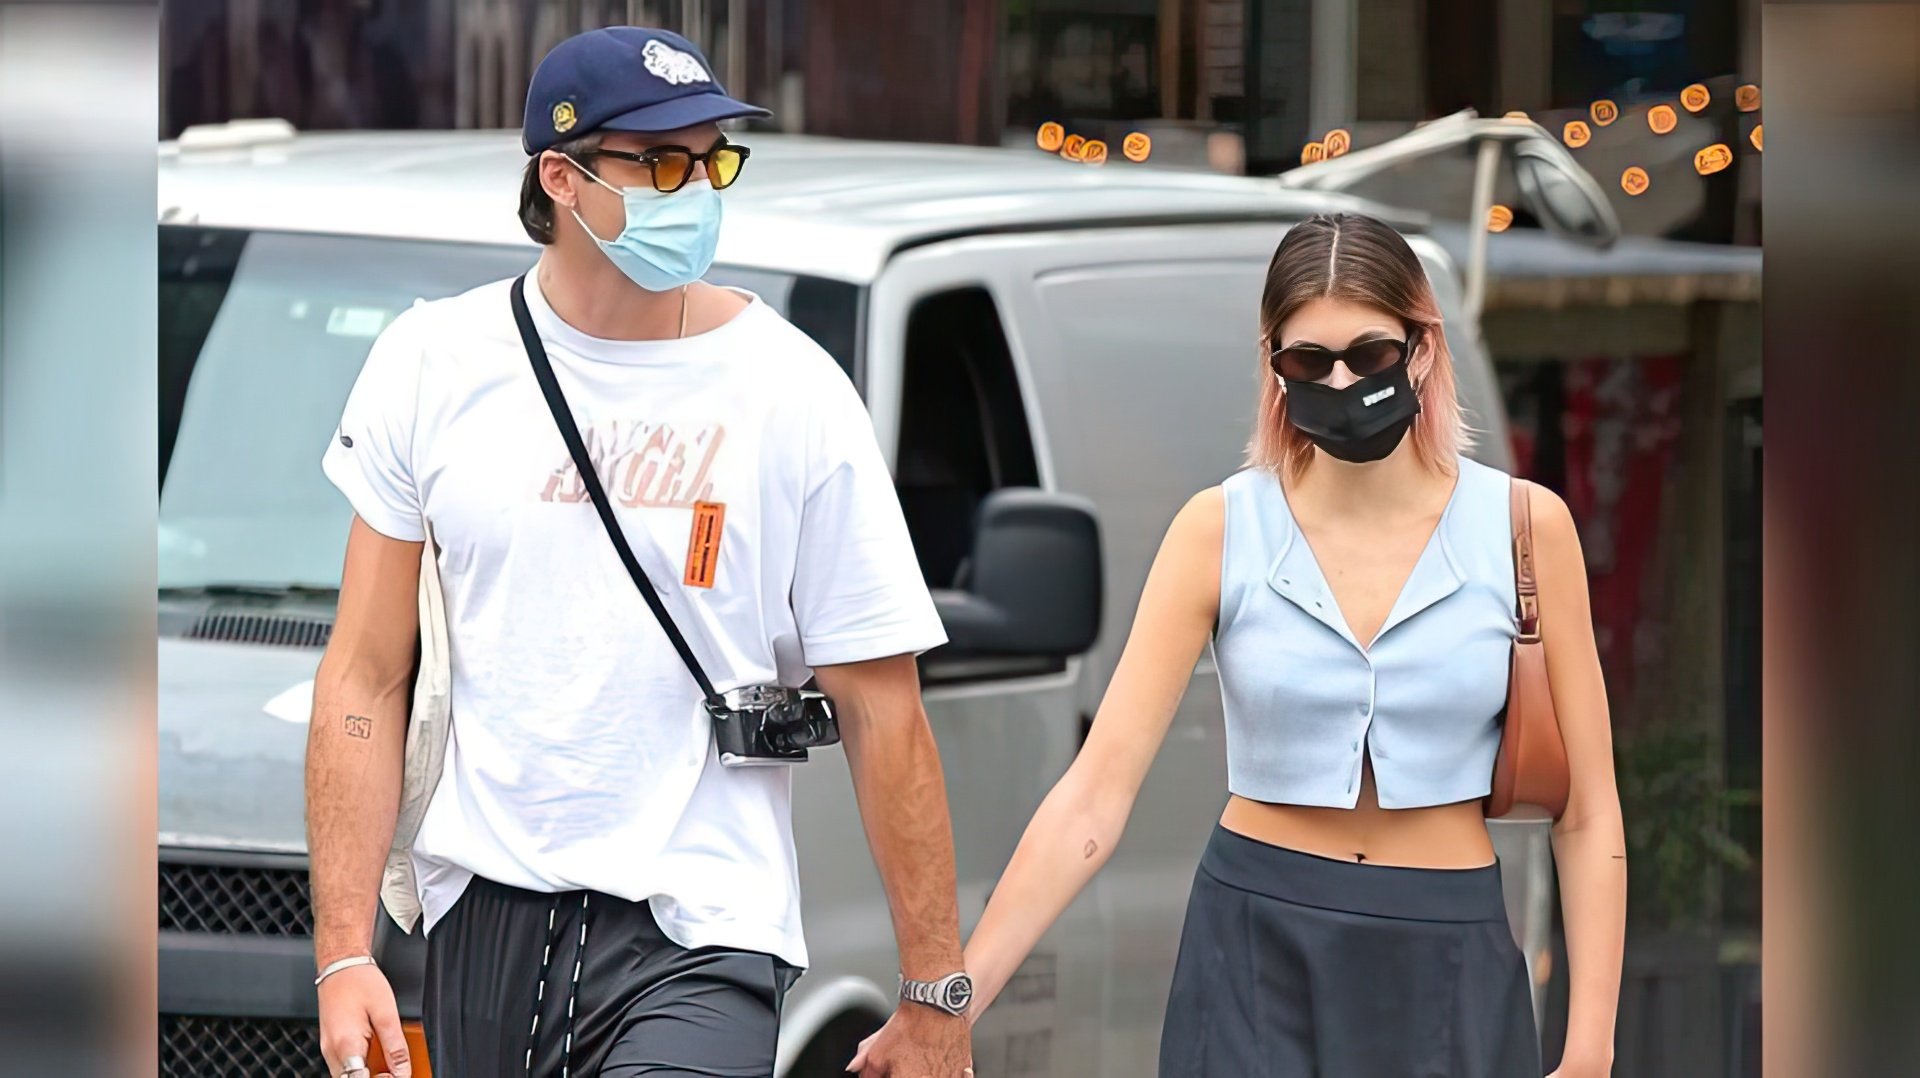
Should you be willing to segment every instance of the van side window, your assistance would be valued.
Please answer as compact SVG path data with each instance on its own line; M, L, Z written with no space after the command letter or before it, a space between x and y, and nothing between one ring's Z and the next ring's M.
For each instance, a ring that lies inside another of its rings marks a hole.
M909 315L896 480L900 500L928 587L955 588L971 543L973 514L982 499L996 488L1039 485L1035 454L1016 375L998 314L987 290L973 286L920 299Z
M158 399L160 484L164 483L194 366L229 291L248 233L238 231L162 227L158 233L160 268L158 291Z
M857 286L836 280L798 275L793 279L786 303L787 320L820 344L858 386L862 376L856 365L861 299L861 290Z

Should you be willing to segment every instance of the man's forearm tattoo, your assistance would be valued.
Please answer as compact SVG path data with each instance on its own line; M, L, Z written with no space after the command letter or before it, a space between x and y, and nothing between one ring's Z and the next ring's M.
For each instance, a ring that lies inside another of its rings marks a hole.
M1096 840L1089 839L1084 849L1084 857L1088 859L1092 858L1098 849Z
M347 714L344 721L344 729L348 736L360 739L367 739L371 737L372 729L372 719L365 717Z

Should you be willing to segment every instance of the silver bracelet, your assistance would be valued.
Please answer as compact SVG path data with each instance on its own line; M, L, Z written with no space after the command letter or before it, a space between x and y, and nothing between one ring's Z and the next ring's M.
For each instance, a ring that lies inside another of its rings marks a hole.
M316 987L329 977L336 973L348 968L363 965L378 965L372 955L361 955L338 960L324 967L314 981Z

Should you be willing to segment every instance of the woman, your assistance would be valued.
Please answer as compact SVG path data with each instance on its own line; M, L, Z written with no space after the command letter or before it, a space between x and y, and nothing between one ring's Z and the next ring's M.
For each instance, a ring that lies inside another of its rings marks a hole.
M1438 307L1418 259L1401 236L1374 219L1345 213L1309 219L1289 231L1270 264L1260 312L1263 386L1247 469L1193 498L1174 519L1146 583L1130 637L1083 751L1038 810L965 950L979 1014L1113 850L1204 646L1211 641L1224 697L1230 797L1193 884L1161 1042L1161 1076L1540 1076L1527 967L1511 937L1481 799L1489 792L1516 626L1508 476L1460 456L1466 436ZM1608 1074L1624 931L1625 859L1604 689L1593 637L1581 550L1566 505L1549 491L1530 489L1548 676L1572 771L1571 802L1553 831L1570 959L1570 1018L1561 1078Z

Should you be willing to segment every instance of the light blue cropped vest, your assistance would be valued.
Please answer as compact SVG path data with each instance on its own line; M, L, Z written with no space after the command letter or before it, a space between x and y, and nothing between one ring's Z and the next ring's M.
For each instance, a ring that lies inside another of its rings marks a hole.
M1357 805L1364 759L1371 756L1380 806L1414 808L1477 799L1489 793L1508 686L1511 646L1517 630L1508 475L1461 457L1457 484L1442 518L1370 649L1355 640L1291 511L1278 478L1264 469L1247 469L1226 480L1219 622L1212 645L1223 696L1231 793L1262 802L1346 808Z

